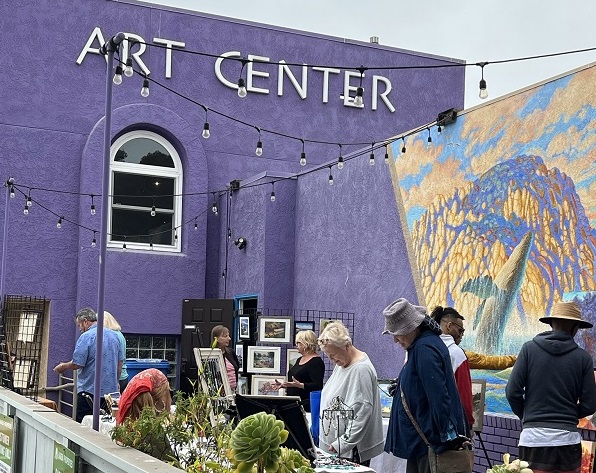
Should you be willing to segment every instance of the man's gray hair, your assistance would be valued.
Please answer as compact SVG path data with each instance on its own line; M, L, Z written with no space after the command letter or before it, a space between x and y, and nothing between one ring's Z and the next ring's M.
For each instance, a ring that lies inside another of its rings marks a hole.
M88 307L82 309L77 312L76 316L76 320L79 322L86 320L92 322L96 322L97 320L97 316L96 312L92 309Z

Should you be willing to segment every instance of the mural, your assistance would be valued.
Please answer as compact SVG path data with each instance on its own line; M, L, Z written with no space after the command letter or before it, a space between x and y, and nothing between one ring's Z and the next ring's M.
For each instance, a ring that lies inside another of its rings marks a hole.
M392 146L394 189L407 225L404 230L411 247L411 263L418 276L419 299L428 306L447 305L457 308L466 318L466 332L461 347L482 353L517 354L523 343L548 327L538 321L566 293L596 291L596 89L590 85L596 83L596 63L462 114L439 135L433 128L433 142L427 143L427 133L409 139L407 154L400 154L401 141ZM502 392L510 371L498 372L474 372L473 377L487 379L487 411L511 412ZM593 333L580 343L596 357ZM584 314L596 324L596 310Z

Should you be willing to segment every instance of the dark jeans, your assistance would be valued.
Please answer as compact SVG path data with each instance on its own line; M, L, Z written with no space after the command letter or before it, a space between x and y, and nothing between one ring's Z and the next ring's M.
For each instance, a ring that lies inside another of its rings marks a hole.
M93 394L86 392L82 392L77 394L77 406L76 421L80 423L82 422L84 416L93 414ZM102 397L100 404L100 408L106 412L110 412L109 411L107 404Z
M425 454L419 457L410 459L407 460L406 469L406 473L430 473L430 467L428 459L428 454Z

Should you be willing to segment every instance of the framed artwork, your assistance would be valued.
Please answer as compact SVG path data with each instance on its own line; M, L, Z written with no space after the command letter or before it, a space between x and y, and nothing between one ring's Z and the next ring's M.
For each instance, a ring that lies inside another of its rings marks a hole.
M301 356L298 350L296 349L288 349L286 353L286 373L289 373L290 370Z
M389 395L389 388L393 380L385 379L378 379L377 383L380 397L381 412L383 417L389 417L390 415L392 405L393 397Z
M279 377L273 376L255 375L252 377L251 390L251 395L270 395L285 396L285 391L282 387L278 390L274 388L275 384L281 381Z
M315 331L315 326L314 321L294 321L294 337L293 342L295 346L296 342L296 336L299 332L307 330Z
M321 318L319 322L319 336L321 332L322 333L327 324L328 324L334 320L329 319L325 319Z
M235 353L238 359L239 365L239 371L243 369L243 357L244 345L240 343L236 344L235 351Z
M233 397L233 395L227 375L223 354L219 348L194 348L193 350L198 369L198 378L200 382L201 389L209 396L210 410L210 420L212 425L216 425L216 413L225 410L228 406Z
M580 470L581 473L592 473L594 466L594 459L596 448L596 442L588 441L582 439L581 443L582 451L581 469Z
M275 347L250 346L249 345L247 355L247 371L253 373L273 373L277 374L280 373L281 347Z
M238 319L238 340L246 340L250 339L250 316L240 316Z
M262 316L258 318L259 336L257 340L261 343L290 343L291 337L291 317L266 317Z
M248 389L248 381L247 377L239 376L236 390L237 394L240 394L244 395L249 394Z
M483 428L483 419L485 408L486 380L484 379L472 379L472 390L473 410L473 414L475 421L472 429L476 432L481 432Z

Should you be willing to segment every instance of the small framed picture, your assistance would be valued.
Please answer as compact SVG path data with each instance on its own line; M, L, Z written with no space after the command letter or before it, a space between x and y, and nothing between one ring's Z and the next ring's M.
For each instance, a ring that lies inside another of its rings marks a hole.
M246 340L250 339L250 316L240 316L238 319L238 340Z
M253 373L273 373L277 374L280 373L281 347L249 346L247 356L247 371Z
M242 394L243 395L248 394L248 380L246 377L240 376L239 375L236 390L237 395L238 394Z
M319 324L319 334L321 334L325 328L327 324L328 324L334 320L329 319L325 319L321 318Z
M244 345L240 343L236 345L235 350L236 355L238 359L239 365L239 370L243 370L243 357Z
M293 342L295 346L296 342L296 336L299 332L307 330L310 330L314 332L315 328L315 326L314 321L294 321L294 337Z
M252 376L251 393L253 395L271 395L284 396L286 391L282 388L278 389L275 388L277 382L283 381L278 377L272 376L257 375Z
M486 379L472 379L472 393L474 424L472 429L476 432L482 432L483 427L485 404L486 383Z
M286 357L287 364L286 369L286 373L289 373L289 371L294 365L301 356L298 350L296 349L288 349L287 352L287 359Z
M390 415L393 397L389 395L389 388L393 380L385 379L378 379L377 383L380 397L381 412L383 417L389 417Z
M264 316L258 318L259 336L259 343L290 343L291 339L291 317L262 317Z

